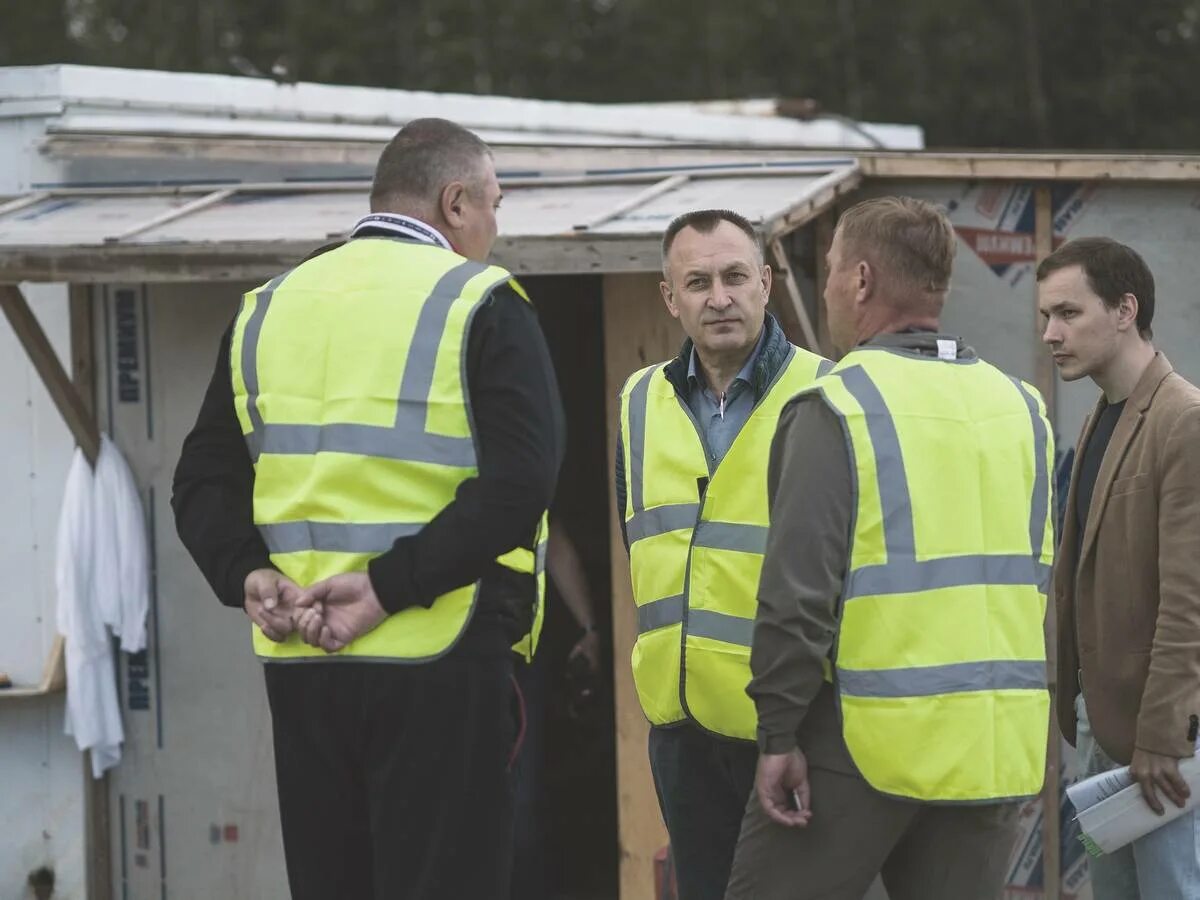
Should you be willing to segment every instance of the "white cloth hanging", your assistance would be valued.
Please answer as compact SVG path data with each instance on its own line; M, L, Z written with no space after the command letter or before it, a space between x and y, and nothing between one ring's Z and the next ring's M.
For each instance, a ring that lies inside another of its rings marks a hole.
M124 735L117 691L116 670L109 630L120 639L122 650L133 653L145 648L145 623L149 602L148 550L144 514L133 476L115 444L104 434L94 472L80 448L75 451L66 484L58 529L56 550L57 626L65 641L67 688L65 732L73 736L81 750L91 749L94 778L119 762Z

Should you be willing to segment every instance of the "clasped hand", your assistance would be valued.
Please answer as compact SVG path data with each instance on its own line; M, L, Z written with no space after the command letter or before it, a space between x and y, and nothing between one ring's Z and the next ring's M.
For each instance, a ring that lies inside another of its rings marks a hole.
M374 629L387 617L366 573L350 573L337 575L303 589L278 571L271 569L260 569L249 573L244 582L244 609L269 640L280 642L296 631L306 644L333 654Z

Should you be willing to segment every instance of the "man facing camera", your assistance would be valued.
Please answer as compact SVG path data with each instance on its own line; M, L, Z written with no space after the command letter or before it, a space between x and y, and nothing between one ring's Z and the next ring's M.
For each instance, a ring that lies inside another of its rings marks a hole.
M766 307L772 280L752 224L730 210L701 210L675 218L664 235L662 297L688 337L677 358L636 371L621 390L616 482L617 507L629 555L639 631L631 659L638 698L650 723L649 756L660 805L670 838L680 900L718 900L724 893L745 802L754 782L756 718L744 688L749 680L749 646L769 514L764 470L779 411L795 392L810 384L829 361L791 345Z

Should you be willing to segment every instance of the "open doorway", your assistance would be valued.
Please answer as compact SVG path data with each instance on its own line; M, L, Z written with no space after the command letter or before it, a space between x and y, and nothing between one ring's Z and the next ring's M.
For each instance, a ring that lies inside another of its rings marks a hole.
M583 633L552 579L548 579L548 608L542 642L531 678L522 678L528 697L529 744L524 748L526 769L518 773L518 848L515 866L528 869L515 875L513 899L609 900L617 895L617 833L609 529L609 479L605 413L605 385L601 302L602 284L600 276L523 277L522 281L536 305L555 366L567 420L567 448L551 518L551 530L563 529L577 551L587 585L600 649L598 670L592 672L570 655Z

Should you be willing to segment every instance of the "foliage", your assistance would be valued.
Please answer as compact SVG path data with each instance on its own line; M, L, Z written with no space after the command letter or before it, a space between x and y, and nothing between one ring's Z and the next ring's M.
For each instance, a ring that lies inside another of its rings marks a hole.
M816 98L825 109L868 120L921 123L931 146L1195 149L1200 145L1200 0L740 0L340 0L4 0L0 65L64 62L272 76L309 81L590 101L640 101L775 96Z

